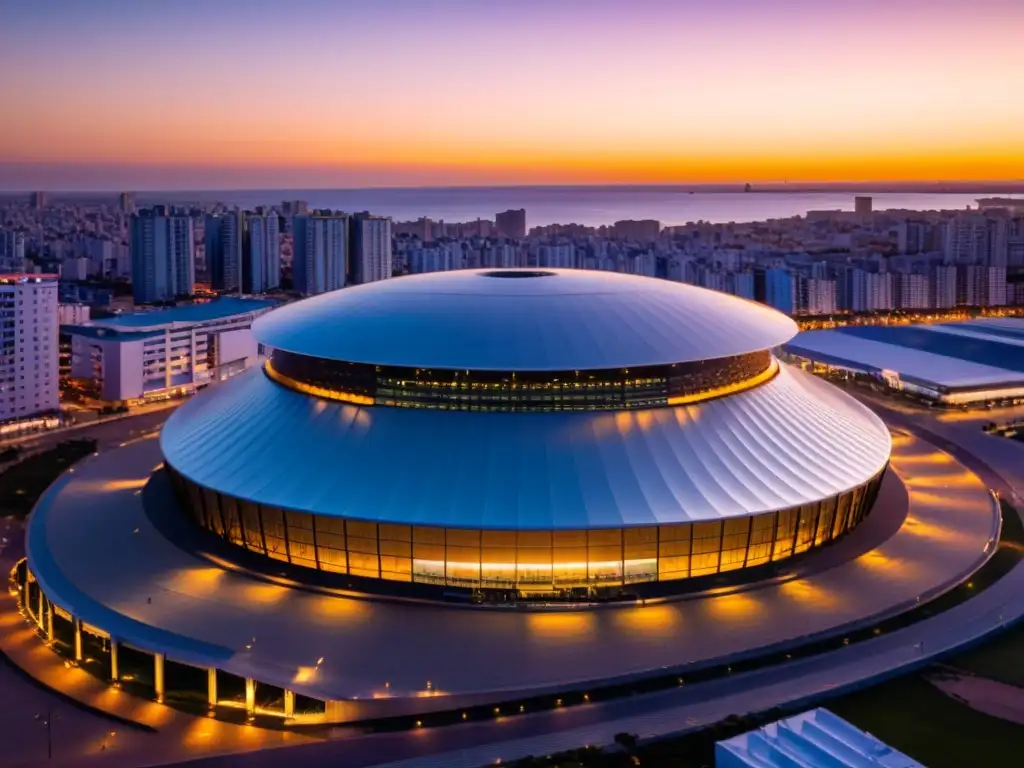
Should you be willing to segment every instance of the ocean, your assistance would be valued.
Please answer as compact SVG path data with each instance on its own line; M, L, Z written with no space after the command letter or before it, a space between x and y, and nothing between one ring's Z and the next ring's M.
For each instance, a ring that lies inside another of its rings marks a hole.
M370 212L406 222L423 216L452 223L494 218L496 212L525 207L528 227L558 223L600 226L624 219L656 219L664 225L680 225L701 220L716 223L757 221L803 215L810 210L853 210L855 194L873 196L875 209L949 210L975 207L978 197L992 196L992 192L975 193L835 191L709 192L672 188L612 187L490 187L482 188L411 188L209 191L138 194L138 202L145 204L156 202L207 202L218 201L246 208L278 204L284 200L306 200L311 208Z

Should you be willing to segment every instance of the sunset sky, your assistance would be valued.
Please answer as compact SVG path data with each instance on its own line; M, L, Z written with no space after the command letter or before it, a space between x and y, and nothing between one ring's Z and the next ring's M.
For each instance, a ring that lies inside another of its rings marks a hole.
M48 0L0 0L0 188L209 188L485 184L953 180L1024 180L1024 0L621 0Z

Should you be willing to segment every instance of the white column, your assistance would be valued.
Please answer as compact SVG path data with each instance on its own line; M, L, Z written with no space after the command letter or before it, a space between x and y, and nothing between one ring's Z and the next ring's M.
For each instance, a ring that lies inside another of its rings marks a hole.
M82 645L82 635L81 620L75 616L73 619L74 641L74 653L76 662L81 662L83 658Z
M208 669L208 705L210 709L214 709L217 705L218 698L216 669L212 667Z
M165 697L165 657L163 653L154 653L154 685L157 702L162 703Z
M111 681L117 681L119 678L118 642L112 637L110 639L110 677Z
M253 715L255 712L255 701L256 681L251 678L246 678L245 684L246 686L245 692L246 710L249 715Z

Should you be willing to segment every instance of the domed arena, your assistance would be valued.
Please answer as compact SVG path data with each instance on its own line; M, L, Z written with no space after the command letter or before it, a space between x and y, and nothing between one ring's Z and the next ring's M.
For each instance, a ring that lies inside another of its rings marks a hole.
M999 510L983 481L954 457L901 427L889 425L845 391L777 359L775 350L795 334L794 321L761 305L680 283L618 274L567 270L468 270L391 279L298 301L265 314L254 324L260 364L197 393L162 424L84 459L62 475L35 504L12 581L24 619L54 652L133 696L188 708L203 700L211 717L264 717L292 725L385 721L410 728L587 703L598 695L621 696L624 685L672 686L692 671L728 675L738 660L756 662L825 638L841 644L851 631L942 594L985 563L999 537Z
M619 274L570 270L470 270L400 278L330 293L282 307L258 320L253 332L269 354L264 365L186 403L166 422L160 444L181 508L198 524L237 547L308 569L343 575L358 588L387 592L387 581L438 586L448 598L461 593L487 599L586 598L665 594L728 571L751 571L827 544L857 526L871 509L890 455L890 432L869 410L834 387L779 364L771 352L797 332L792 320L762 305L684 284Z

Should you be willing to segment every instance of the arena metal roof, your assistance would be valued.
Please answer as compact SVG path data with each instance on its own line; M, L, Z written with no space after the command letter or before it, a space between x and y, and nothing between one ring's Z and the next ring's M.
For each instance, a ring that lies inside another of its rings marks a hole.
M832 365L837 365L877 374L885 370L895 371L902 377L926 384L944 387L963 387L1001 385L1024 381L1024 373L943 354L867 338L836 330L804 331L785 346L789 352ZM952 354L956 347L956 334L937 329L927 334L943 344L943 348ZM1008 356L1013 350L1008 347L1004 347Z
M272 347L315 357L373 364L428 368L528 371L624 368L726 357L777 346L796 334L794 321L768 307L714 291L665 280L598 271L545 269L541 270L465 270L403 277L335 291L282 307L260 318L253 326L258 340Z
M819 379L784 367L772 381L745 392L695 405L624 412L485 413L357 406L321 400L286 389L255 369L189 401L168 419L161 436L162 451L172 466L199 484L261 504L348 518L412 524L495 529L572 529L691 522L758 513L820 500L865 482L885 465L892 445L885 424L859 402Z

